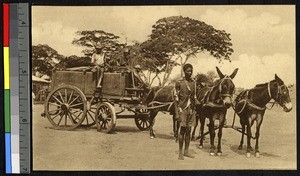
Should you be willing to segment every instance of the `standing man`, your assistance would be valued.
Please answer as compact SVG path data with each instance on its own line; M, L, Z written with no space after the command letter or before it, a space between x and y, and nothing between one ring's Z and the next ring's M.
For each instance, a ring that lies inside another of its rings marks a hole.
M180 128L178 137L179 143L179 155L178 159L180 160L184 160L184 156L191 158L195 157L189 153L189 146L191 138L191 126L194 126L195 124L196 119L195 115L196 93L196 82L191 78L193 70L193 66L190 64L185 64L183 67L184 74L184 78L176 83L175 88L175 99L174 103L175 109L175 114L177 121L178 124ZM183 145L185 143L184 153L183 151Z
M101 84L104 72L105 58L105 53L103 51L103 47L97 47L99 46L95 47L96 51L92 56L91 63L100 73L100 76L98 81L97 86L98 89L102 87Z

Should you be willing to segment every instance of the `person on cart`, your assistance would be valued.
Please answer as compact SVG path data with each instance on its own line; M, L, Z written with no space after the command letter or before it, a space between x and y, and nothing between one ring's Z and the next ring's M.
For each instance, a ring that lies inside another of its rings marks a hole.
M195 106L197 101L196 96L196 84L195 80L191 78L193 70L193 66L190 64L185 64L183 67L184 75L184 79L181 80L175 83L175 97L174 101L175 111L175 118L179 124L180 129L179 130L178 141L179 139L179 155L178 159L180 160L184 160L184 156L191 158L195 157L189 153L189 148L191 137L191 126L195 126L196 119L195 114ZM185 143L184 153L183 151L183 145Z
M100 72L100 76L98 81L97 84L97 89L101 88L102 87L101 85L102 81L105 68L106 65L107 67L107 64L105 58L105 52L103 50L104 47L102 46L96 46L95 48L96 52L92 55L91 61L91 65L95 67L91 70L95 70Z
M139 65L135 65L133 71L134 74L136 78L139 85L141 85L141 87L145 87L144 88L149 86L146 81L147 79L145 75L141 69L141 66Z

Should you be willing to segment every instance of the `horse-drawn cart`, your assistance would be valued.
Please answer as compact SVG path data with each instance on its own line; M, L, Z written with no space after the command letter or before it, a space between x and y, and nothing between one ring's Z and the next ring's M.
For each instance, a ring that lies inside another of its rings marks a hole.
M45 102L45 107L44 114L55 129L72 130L80 126L87 127L97 124L97 130L108 133L112 131L116 125L117 118L134 118L136 126L141 130L147 130L150 125L148 109L142 104L142 99L148 91L146 86L138 80L133 71L125 68L120 68L114 71L104 73L102 83L102 88L97 90L96 86L100 75L99 71L93 71L88 68L71 69L62 71L57 70L53 72L52 81L50 87L49 93ZM123 115L121 114L127 109L131 114Z

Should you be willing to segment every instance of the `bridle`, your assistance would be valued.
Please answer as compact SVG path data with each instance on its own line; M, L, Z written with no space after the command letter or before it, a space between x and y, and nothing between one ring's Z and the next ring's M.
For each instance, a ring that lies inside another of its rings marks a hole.
M221 79L219 83L219 85L217 85L220 93L219 96L219 97L223 102L224 98L229 97L231 100L232 97L233 92L234 94L234 88L233 91L230 95L230 93L222 93L222 83L226 80L230 80L232 83L232 79L230 77L226 75L226 76Z
M281 107L282 105L282 96L281 96L283 91L285 91L282 89L287 89L285 85L284 84L280 85L278 84L280 83L276 82L277 86L277 91L276 98L273 97L271 93L271 80L268 84L268 93L270 98L275 100L274 104L275 102L278 103Z

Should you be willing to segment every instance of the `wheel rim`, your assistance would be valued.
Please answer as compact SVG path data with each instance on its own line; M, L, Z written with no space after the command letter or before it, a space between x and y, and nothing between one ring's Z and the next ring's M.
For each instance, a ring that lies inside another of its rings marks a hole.
M96 113L96 118L97 130L103 132L108 133L112 131L115 126L116 116L113 106L106 102L104 103L99 104Z
M86 99L83 93L77 88L73 86L61 86L63 87L59 87L49 94L49 95L46 102L45 103L45 113L47 117L50 122L56 129L60 129L71 130L79 126L82 122L83 121L87 111L86 103Z

